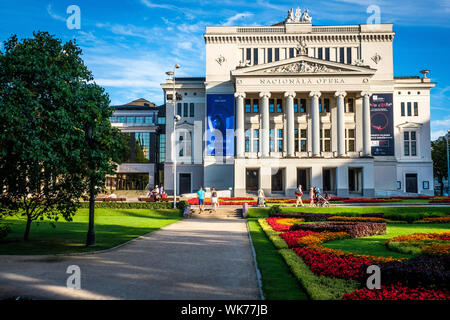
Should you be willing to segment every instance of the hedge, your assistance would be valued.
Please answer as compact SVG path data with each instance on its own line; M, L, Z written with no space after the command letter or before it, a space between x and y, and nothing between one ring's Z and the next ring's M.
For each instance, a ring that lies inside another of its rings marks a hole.
M359 288L359 284L356 281L319 276L315 275L297 254L292 249L281 249L279 252L294 275L301 284L312 300L341 300L344 294L353 292L355 288Z
M263 229L267 236L278 249L283 249L288 247L287 243L280 237L280 232L274 231L264 218L260 219L258 219L258 221L262 229Z
M325 223L303 224L298 224L291 226L290 231L302 230L306 231L307 230L315 232L322 232L326 231L331 232L345 232L349 234L353 238L358 238L382 234L386 234L386 223L360 222L346 222L342 223L336 222Z
M173 209L173 202L95 202L95 208L102 208L123 209ZM183 210L187 205L187 201L180 201L176 203L179 210ZM89 208L89 202L80 202L80 208Z

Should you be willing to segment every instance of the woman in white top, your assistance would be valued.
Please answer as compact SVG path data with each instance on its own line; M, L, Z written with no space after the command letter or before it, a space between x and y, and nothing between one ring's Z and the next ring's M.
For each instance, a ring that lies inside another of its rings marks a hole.
M213 208L213 209L215 212L218 205L218 196L217 192L214 187L211 190L211 201Z
M262 207L261 206L265 207L265 202L264 200L265 196L264 192L262 188L261 187L258 191L258 207Z

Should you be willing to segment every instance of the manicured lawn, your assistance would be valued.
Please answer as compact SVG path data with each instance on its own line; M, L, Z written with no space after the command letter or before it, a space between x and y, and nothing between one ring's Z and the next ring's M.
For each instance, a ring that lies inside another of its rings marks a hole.
M388 224L386 234L362 238L338 240L324 243L323 246L334 249L339 249L360 254L399 258L412 258L411 254L405 254L389 250L384 244L386 240L400 235L404 235L416 233L443 232L450 231L450 224Z
M249 219L248 222L253 243L255 248L258 267L261 272L263 287L264 297L269 300L307 300L308 298L298 282L292 274L281 256L271 242L266 236L264 232L261 228L257 220L253 219Z
M329 213L333 214L346 213L354 213L358 214L367 213L383 213L387 214L392 213L411 214L422 213L443 213L445 214L450 212L450 207L445 206L425 207L390 207L374 206L344 207L306 207L282 207L282 213L289 213L301 212L310 213ZM268 217L270 208L249 208L249 217L256 218Z
M12 231L4 241L0 242L0 254L49 254L96 251L110 248L148 233L180 220L182 216L180 210L130 209L118 209L100 208L95 210L95 219L96 247L85 248L85 244L88 227L88 209L79 209L72 222L67 222L62 218L57 222L53 222L56 227L52 227L51 221L46 221L32 224L29 242L22 241L25 228L25 220L15 217L5 219L10 224Z

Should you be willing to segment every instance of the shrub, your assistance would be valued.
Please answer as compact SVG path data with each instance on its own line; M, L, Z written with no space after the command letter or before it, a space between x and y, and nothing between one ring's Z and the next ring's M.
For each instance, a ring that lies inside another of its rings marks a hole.
M349 293L358 287L358 283L352 280L338 279L315 275L298 255L296 255L291 249L283 249L279 251L291 271L304 288L311 299L316 300L340 300L345 293Z
M7 224L0 224L0 240L2 240L6 238L7 236L11 231L10 226Z
M450 290L450 255L421 255L402 262L393 261L379 264L383 284L394 284L398 282L409 287L414 288L420 286L430 288L434 288L435 287L447 290ZM366 270L369 264L361 266L361 271ZM364 274L364 277L362 283L364 283L369 275Z
M272 216L277 215L281 213L281 207L279 205L275 205L271 207L269 211L269 216Z
M301 225L297 224L290 227L290 231L303 230L308 230L316 232L322 232L326 231L333 232L345 232L349 234L351 238L357 238L370 236L375 235L386 234L386 223L362 222L345 222L341 223L337 222L323 222L325 223L303 224Z
M386 222L386 219L375 217L357 217L337 216L333 216L328 218L329 221L346 221L365 222Z
M327 221L327 219L333 215L329 214L313 213L303 213L305 212L294 213L274 212L275 213L269 212L269 216L271 217L290 218L300 218L307 222L323 221Z
M427 217L420 220L413 222L416 223L450 223L450 216L445 216L447 217Z
M173 202L95 202L95 208L102 208L123 209L173 209ZM179 210L184 210L187 204L187 201L180 201L176 203ZM80 202L80 208L89 208L89 202Z

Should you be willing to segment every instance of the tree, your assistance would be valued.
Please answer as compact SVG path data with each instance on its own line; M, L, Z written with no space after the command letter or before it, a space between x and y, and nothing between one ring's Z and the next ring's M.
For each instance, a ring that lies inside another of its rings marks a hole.
M448 179L447 164L447 138L443 137L431 142L431 153L433 164L434 175L437 179L440 185L440 194L443 195L443 190L444 186L443 181L444 179Z
M92 183L101 188L106 173L112 172L115 167L113 150L116 147L120 149L123 141L117 129L112 128L109 119L112 114L109 104L109 99L104 90L95 84L91 73L84 64L81 58L82 51L73 40L66 43L45 32L34 32L33 38L18 40L15 34L4 43L4 52L0 52L0 171L1 201L0 214L17 213L27 218L24 240L28 240L32 221L48 218L57 221L60 215L70 222L78 206L79 199L85 194L92 191ZM92 133L90 141L86 139L88 132Z

